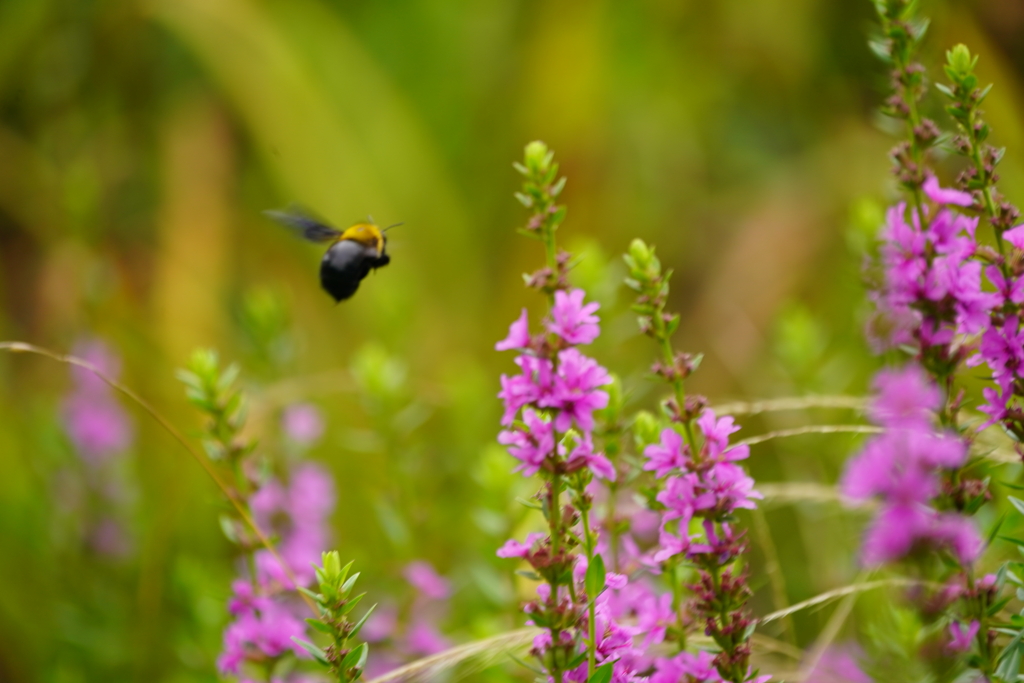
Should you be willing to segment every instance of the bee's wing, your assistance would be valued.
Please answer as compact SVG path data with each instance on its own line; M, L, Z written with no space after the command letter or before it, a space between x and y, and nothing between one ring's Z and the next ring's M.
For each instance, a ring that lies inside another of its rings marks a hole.
M327 242L336 240L343 233L312 217L305 211L297 207L291 207L285 211L263 211L264 215L289 228L305 239L315 242Z

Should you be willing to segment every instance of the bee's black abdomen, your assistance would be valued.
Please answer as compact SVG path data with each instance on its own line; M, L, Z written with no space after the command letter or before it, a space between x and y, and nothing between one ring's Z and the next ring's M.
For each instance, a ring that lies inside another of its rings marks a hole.
M335 243L325 254L322 261L320 274L322 287L338 302L350 298L357 290L362 279L366 277L370 270L385 265L389 262L389 258L385 253L378 256L376 250L347 239Z

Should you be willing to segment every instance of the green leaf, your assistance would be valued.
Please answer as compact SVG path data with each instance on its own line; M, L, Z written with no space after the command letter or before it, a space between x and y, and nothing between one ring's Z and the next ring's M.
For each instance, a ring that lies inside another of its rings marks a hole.
M353 627L349 637L353 638L357 637L359 632L375 609L377 605L375 604L369 608Z
M344 606L340 611L342 615L346 614L356 607L361 601L363 597L365 597L366 593L362 593L348 600Z
M310 654L315 659L320 663L326 666L330 666L330 663L324 651L315 645L293 636L291 639Z
M996 523L992 529L989 534L986 542L986 546L991 545L994 540L997 536L998 532L1008 516L1004 513Z
M365 664L368 654L368 646L365 642L350 651L344 658L340 667L343 672L353 668L362 669Z
M1000 612L1010 601L1011 597L1007 596L1007 597L997 601L988 607L986 611L986 616L994 616Z
M332 634L333 632L332 628L326 624L319 620L314 618L305 618L305 622L318 631L328 634Z
M613 674L614 662L607 662L598 667L588 679L587 683L610 683Z
M1003 649L997 658L997 662L1006 657L1011 650L1016 649L1024 635L1024 631L1013 631L1005 629L996 629L1000 632L1014 636L1011 640Z
M1017 510L1019 512L1024 516L1024 501L1021 500L1013 496L1006 496L1010 502Z
M596 554L590 561L587 570L585 578L585 587L587 594L589 600L594 601L604 588L606 572L603 559L600 554Z
M557 197L563 190L567 180L567 176L563 176L553 185L550 193L552 197Z
M1006 648L1003 653L1005 656L1001 661L995 672L996 676L1005 681L1016 681L1020 671L1021 657L1021 648L1019 644L1012 649Z
M343 597L349 592L359 577L361 573L357 572L347 579L341 587L340 591Z
M219 519L220 524L222 531L227 539L233 543L239 543L236 526L234 520L229 516L225 514L222 514Z

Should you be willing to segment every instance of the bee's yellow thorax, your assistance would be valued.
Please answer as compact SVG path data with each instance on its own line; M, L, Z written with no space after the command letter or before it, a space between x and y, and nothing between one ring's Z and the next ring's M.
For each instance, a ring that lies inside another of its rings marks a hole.
M383 252L384 244L384 237L382 232L377 225L370 223L358 223L349 227L340 235L339 240L352 240L371 248L376 248L378 252Z

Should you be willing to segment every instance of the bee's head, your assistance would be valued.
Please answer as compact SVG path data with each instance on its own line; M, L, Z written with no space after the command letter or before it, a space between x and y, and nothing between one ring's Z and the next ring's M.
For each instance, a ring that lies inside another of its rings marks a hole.
M368 247L376 249L379 255L384 254L385 238L380 228L376 225L372 223L357 223L344 231L339 238L341 240L351 240Z

